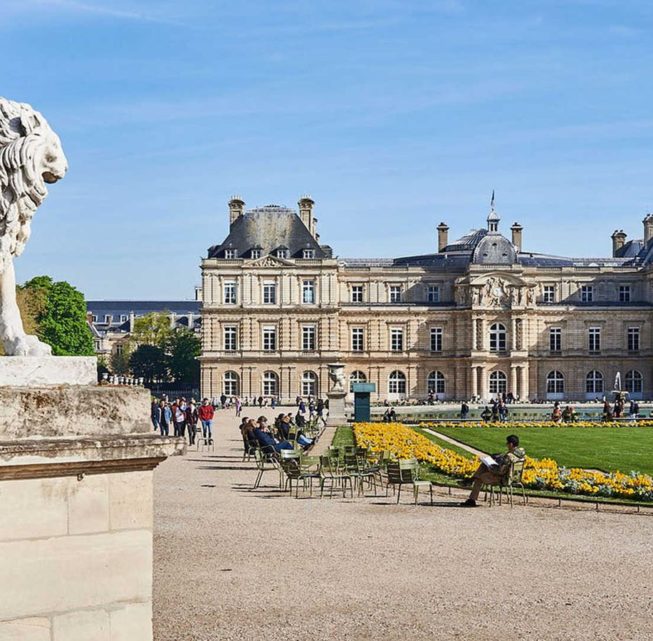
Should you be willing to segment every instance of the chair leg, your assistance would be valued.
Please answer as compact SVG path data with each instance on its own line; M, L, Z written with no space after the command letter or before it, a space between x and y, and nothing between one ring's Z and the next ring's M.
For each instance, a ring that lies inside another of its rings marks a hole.
M401 491L401 482L398 486L397 497L397 504L399 504Z

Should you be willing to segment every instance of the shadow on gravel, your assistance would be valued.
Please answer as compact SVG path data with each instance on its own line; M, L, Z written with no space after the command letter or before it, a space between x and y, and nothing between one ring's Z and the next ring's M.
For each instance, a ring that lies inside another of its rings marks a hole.
M397 505L396 500L391 500L387 501L373 501L369 502L370 505L399 506L427 507L450 508L458 508L471 509L454 502L440 502L434 501L432 505L428 502L419 502L416 506L414 503L402 502Z
M227 466L213 465L205 466L207 465L198 467L198 469L207 470L242 470L251 472L254 468L250 467L234 466Z

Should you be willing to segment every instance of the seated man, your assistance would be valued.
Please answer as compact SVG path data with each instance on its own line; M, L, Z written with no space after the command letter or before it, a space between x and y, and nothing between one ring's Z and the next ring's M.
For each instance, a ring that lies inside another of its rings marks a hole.
M480 492L481 488L484 484L497 484L506 478L509 473L511 463L523 460L525 457L525 450L519 446L519 438L515 435L510 435L506 438L507 446L507 451L504 455L493 456L497 464L488 466L482 463L472 477L473 481L472 488L469 498L460 505L466 507L476 507L476 501Z
M283 449L294 449L291 443L285 441L277 442L270 433L265 417L260 417L256 426L253 430L253 434L260 446L262 451L265 453L277 452Z
M291 419L291 415L287 413L281 420L279 430L284 439L288 440L290 436L290 431L292 426ZM296 435L297 443L305 449L309 447L313 444L313 440L303 435L304 434L297 428Z

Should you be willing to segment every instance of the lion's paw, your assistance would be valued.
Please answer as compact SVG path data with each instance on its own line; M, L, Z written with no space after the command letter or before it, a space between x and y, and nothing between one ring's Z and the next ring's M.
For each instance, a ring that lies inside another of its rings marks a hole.
M5 341L5 350L8 355L42 357L47 356L51 356L52 351L50 346L38 340L37 336L29 335L23 335L7 341Z

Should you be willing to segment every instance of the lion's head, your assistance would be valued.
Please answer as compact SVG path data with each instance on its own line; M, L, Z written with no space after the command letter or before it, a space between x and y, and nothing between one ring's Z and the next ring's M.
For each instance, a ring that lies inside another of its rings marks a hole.
M6 260L7 256L20 254L30 235L30 221L35 211L47 195L46 183L52 183L62 178L67 170L67 162L58 137L51 129L43 116L29 105L0 98L0 261Z

